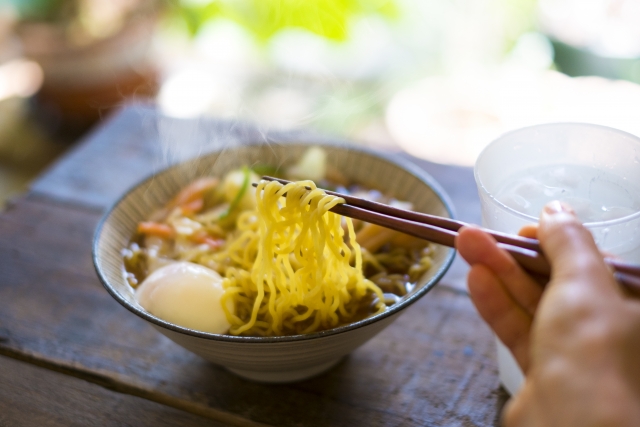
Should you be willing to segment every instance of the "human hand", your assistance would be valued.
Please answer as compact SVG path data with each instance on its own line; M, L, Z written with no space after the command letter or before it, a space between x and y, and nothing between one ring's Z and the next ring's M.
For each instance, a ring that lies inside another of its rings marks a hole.
M571 210L556 201L545 207L538 229L527 228L521 231L530 237L537 233L541 246L551 265L551 279L544 289L533 277L525 273L507 252L499 248L491 236L476 228L461 228L456 244L461 255L471 266L468 281L470 295L480 314L512 353L525 373L525 383L505 409L503 420L505 426L563 426L640 426L640 301L625 293L615 281L596 246L590 233L580 224Z

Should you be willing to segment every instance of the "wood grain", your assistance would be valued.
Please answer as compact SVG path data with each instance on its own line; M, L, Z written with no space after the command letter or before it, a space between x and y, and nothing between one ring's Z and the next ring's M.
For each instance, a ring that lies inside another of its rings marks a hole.
M152 107L133 106L118 113L36 181L29 196L16 200L0 217L0 353L45 368L76 381L87 381L131 398L182 411L230 425L327 426L424 426L495 426L507 395L499 388L492 335L482 323L464 291L465 264L457 259L439 286L412 307L391 326L324 375L296 384L272 386L246 382L175 345L112 299L100 285L91 263L91 240L102 211L136 181L172 161L207 150L219 144L238 144L258 138L275 143L294 139L325 140L307 133L265 133L255 127L229 121L180 121L160 116ZM471 169L439 165L411 159L437 179L453 199L460 220L479 223L479 204Z
M195 415L140 398L111 391L86 381L9 358L0 356L0 425L9 427L22 426L56 427L125 426L223 426L223 424Z
M36 180L31 187L31 191L47 195L57 200L100 209L104 209L114 203L126 190L145 177L176 162L223 147L231 147L250 141L269 141L277 144L278 133L268 136L254 126L234 120L188 119L179 119L163 116L154 108L144 105L132 105L115 114ZM298 137L291 133L289 137Z
M302 130L285 132L267 131L254 125L233 120L207 119L177 119L163 116L154 108L143 105L135 105L126 108L114 115L35 181L31 187L32 191L61 201L103 210L113 204L125 191L143 178L178 161L224 147L228 148L249 142L262 141L269 144L279 144L293 141L326 142L348 144L348 141L340 140ZM438 164L419 159L401 151L393 154L417 165L432 175L442 186L454 202L457 218L466 222L480 224L479 200L471 168Z
M261 141L271 144L279 144L297 140L323 142L348 143L305 131L278 132L265 130L252 125L235 121L215 119L199 119L183 120L163 116L154 108L144 105L132 105L115 114L34 182L31 188L31 192L65 203L101 211L112 205L123 193L143 178L177 161L222 147L231 147L248 142ZM406 153L399 152L393 154L417 165L432 175L442 186L453 202L457 218L468 223L479 224L481 220L478 195L471 168L438 164L415 158ZM465 262L458 258L454 262L442 284L464 291L467 269Z
M91 235L100 214L33 196L18 201L0 217L0 258L3 262L0 293L0 354L22 359L89 380L121 392L141 397L231 424L246 425L255 422L283 426L329 425L334 426L369 425L465 425L488 426L494 423L506 396L499 390L492 335L481 322L466 295L447 288L437 288L413 306L396 322L325 375L298 384L271 386L244 381L175 345L113 300L100 285L93 271L90 257Z

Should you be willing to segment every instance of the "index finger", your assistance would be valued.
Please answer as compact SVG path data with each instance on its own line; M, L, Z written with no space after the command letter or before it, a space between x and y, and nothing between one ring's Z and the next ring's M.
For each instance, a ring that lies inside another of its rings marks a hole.
M552 275L550 284L577 284L601 295L610 295L619 294L619 290L591 234L578 220L571 209L557 202L553 202L544 207L538 232L541 246L551 265ZM585 287L586 282L589 286Z

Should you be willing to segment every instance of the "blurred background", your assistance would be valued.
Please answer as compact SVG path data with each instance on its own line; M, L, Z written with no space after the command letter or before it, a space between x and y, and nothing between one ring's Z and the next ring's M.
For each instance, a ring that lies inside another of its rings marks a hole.
M0 203L26 189L28 182L113 110L134 101L155 103L165 116L188 118L203 115L254 122L264 129L304 128L371 146L406 152L439 163L471 165L486 143L510 129L551 121L578 121L602 124L640 135L640 1L634 0L0 0Z

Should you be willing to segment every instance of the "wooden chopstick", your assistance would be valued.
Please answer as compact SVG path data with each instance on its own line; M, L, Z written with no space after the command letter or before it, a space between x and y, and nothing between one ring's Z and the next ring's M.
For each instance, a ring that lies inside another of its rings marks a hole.
M455 239L458 235L457 231L445 229L432 225L395 217L381 213L346 204L339 204L329 210L335 213L352 218L357 219L394 230L449 247L455 248ZM547 260L541 253L526 248L498 242L498 245L509 252L523 268L531 273L548 277L550 273L550 267Z
M630 263L613 258L609 257L605 257L605 261L609 267L613 269L616 272L640 278L640 265Z
M452 219L423 213L405 210L381 203L364 199L327 190L323 190L327 194L343 198L349 205L384 214L394 217L430 225L457 232L461 228L470 224ZM483 230L494 237L498 242L529 249L537 252L541 252L538 240L499 232L483 228ZM263 176L262 179L272 181L277 181L283 184L289 184L291 181L286 180L269 176Z
M471 225L464 222L422 213L410 211L352 196L324 190L328 194L343 198L347 203L337 205L330 210L335 213L381 226L449 247L455 248L455 239L461 227ZM491 230L482 229L495 238L499 246L508 252L529 273L545 277L550 276L550 266L540 248L538 240L496 232ZM636 290L640 288L640 265L633 264L611 258L603 259L611 269L616 272L615 277L623 285ZM262 179L287 184L291 181L263 175Z
M331 209L332 212L352 218L357 219L407 234L442 245L455 248L455 241L458 229L468 224L446 218L404 210L387 205L363 199L326 190L322 190L328 194L344 198L347 203L337 205ZM515 244L506 243L499 241L498 245L509 252L524 269L536 275L549 276L550 272L550 267L547 260L540 252L517 245L523 240L516 236L511 236L504 234L500 234L501 237L517 237L506 240ZM292 181L266 176L261 178L270 181L276 181L286 185ZM533 239L525 239L524 245L531 246L531 241L538 242Z

